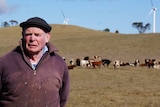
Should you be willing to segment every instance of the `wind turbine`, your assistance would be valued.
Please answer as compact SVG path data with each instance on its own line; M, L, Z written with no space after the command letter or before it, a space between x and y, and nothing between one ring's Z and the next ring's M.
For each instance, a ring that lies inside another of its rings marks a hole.
M156 14L157 8L153 6L153 4L152 0L151 1L152 9L150 11L149 16L152 12L153 16L153 26L152 30L154 30L151 32L155 33L156 27Z
M64 18L63 24L68 25L68 21L71 19L66 18L62 9L61 11Z

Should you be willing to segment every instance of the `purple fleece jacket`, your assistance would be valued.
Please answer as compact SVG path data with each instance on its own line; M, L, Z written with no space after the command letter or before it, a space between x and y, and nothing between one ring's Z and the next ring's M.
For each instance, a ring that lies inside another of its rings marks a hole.
M55 54L56 49L53 45L49 43L47 44L49 51L45 53L43 57L42 57L35 70L33 70L30 63L28 59L25 55L20 41L20 46L18 46L13 50L0 58L0 107L65 107L68 97L69 93L70 83L69 74L67 66L63 58L56 53Z

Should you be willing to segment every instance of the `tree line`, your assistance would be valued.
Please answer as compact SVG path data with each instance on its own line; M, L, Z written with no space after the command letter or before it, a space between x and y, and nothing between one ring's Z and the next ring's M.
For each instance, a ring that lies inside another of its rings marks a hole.
M18 25L18 21L16 20L10 20L9 22L5 21L1 23L1 27L7 27L14 26Z
M140 34L144 33L148 30L150 30L151 26L151 25L152 24L148 23L144 25L143 22L133 22L132 25L132 27L136 28ZM110 29L108 28L107 28L102 31L110 32ZM116 29L115 33L119 33L118 29L117 31Z
M144 25L143 26L143 22L133 22L132 25L132 27L136 28L140 34L146 32L146 30L150 30L151 25L149 24L151 23L148 23ZM14 26L18 25L18 21L16 20L11 20L8 22L6 21L1 23L1 27L7 27ZM110 32L110 29L108 28L107 28L102 31ZM116 29L115 33L119 33L118 29L117 31Z

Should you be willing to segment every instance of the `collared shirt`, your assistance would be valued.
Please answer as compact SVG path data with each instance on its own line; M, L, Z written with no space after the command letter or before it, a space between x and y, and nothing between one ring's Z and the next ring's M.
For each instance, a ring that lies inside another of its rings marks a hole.
M48 46L47 48L46 44L42 50L42 57L45 53L46 52L48 51ZM35 70L37 65L39 61L36 63L31 63L33 71L34 70Z

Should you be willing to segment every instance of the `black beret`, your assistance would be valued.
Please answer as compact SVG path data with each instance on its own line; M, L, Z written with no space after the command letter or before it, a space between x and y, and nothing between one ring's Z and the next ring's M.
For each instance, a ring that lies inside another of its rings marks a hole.
M32 18L31 18L24 22L20 23L20 28L21 26L24 30L25 29L29 27L37 27L41 29L45 32L46 32L46 33L51 31L52 28L51 27L44 19L38 17L34 17Z

